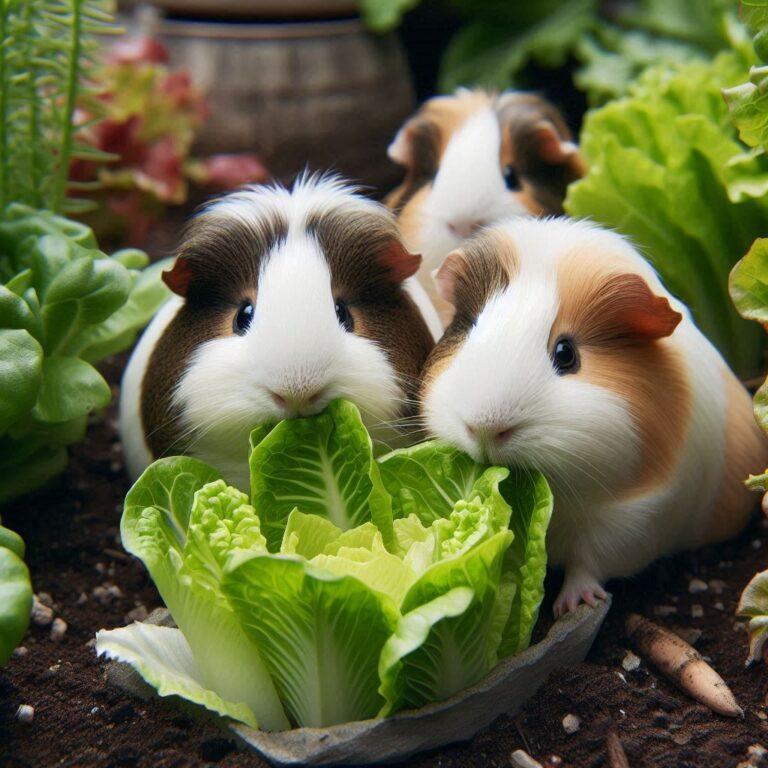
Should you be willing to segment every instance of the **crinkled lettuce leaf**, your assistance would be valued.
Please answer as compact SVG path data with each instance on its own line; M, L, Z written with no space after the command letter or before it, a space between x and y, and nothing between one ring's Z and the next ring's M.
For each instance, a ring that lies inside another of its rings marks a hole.
M321 414L314 417L282 421L255 444L250 457L252 503L258 509L270 550L275 551L279 548L288 516L295 507L305 513L322 515L341 529L351 528L369 520L376 524L388 544L392 543L391 500L381 484L370 437L363 424L357 407L346 400L336 400Z
M394 629L399 614L392 600L382 593L372 590L355 577L338 575L299 559L280 555L254 555L236 565L225 577L222 587L244 629L256 643L271 674L289 717L298 725L313 727L325 726L374 717L383 704L378 688L378 659L383 645Z
M749 618L749 652L747 660L747 664L751 663L760 659L768 636L768 570L756 574L750 581L742 593L737 610L738 615Z
M712 61L648 69L628 97L588 113L582 134L582 148L589 166L589 174L569 187L565 207L570 216L590 218L631 237L661 276L667 287L688 305L698 326L717 346L734 369L743 376L750 376L760 367L763 342L758 331L737 316L727 292L727 277L736 261L765 229L768 200L735 195L730 188L740 173L730 162L743 155L743 146L737 141L719 88L738 79L746 58L738 52L717 55Z
M261 728L270 730L285 728L287 724L279 699L257 648L245 634L220 588L220 579L228 556L241 549L265 549L259 523L244 494L226 485L216 470L191 457L174 457L160 460L151 465L136 482L127 497L121 525L121 536L125 548L144 562L173 618L186 639L200 674L199 681L204 688L215 691L224 701L247 705Z

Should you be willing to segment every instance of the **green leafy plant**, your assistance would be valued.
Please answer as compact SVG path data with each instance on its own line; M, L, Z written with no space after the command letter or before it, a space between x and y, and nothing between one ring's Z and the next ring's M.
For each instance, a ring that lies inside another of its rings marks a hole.
M546 559L544 540L553 501L541 475L478 465L452 448L430 442L374 460L372 445L355 405L337 400L320 416L281 422L272 429L258 429L252 439L250 497L226 485L214 469L192 458L164 458L148 468L127 495L121 530L124 546L144 561L179 629L140 624L97 633L97 652L131 664L162 695L178 695L225 716L265 729L327 725L379 716L447 697L481 679L502 657L527 648L543 594Z
M564 208L571 216L591 218L632 237L662 277L668 288L689 306L699 327L717 346L734 369L744 377L754 376L762 364L763 341L759 330L738 317L727 293L728 276L735 263L765 229L768 204L763 194L753 195L754 188L765 189L766 167L764 159L747 155L733 128L719 89L739 80L748 64L750 54L746 48L718 55L713 61L656 67L645 72L628 96L587 114L580 142L590 170L586 177L570 186Z
M93 34L112 31L106 4L95 0L45 0L37 3L9 0L0 5L0 157L0 504L33 489L65 468L68 445L83 438L88 413L109 404L110 387L92 365L105 357L128 347L166 295L157 266L145 269L149 259L140 251L128 250L106 257L88 228L57 214L87 209L86 201L68 198L68 192L79 187L67 180L72 159L102 160L106 156L80 141L74 121L75 104L97 102L84 84L96 43Z
M32 592L28 570L23 561L24 553L24 543L16 533L0 525L0 667L10 658L12 652L24 635L28 624L32 602Z

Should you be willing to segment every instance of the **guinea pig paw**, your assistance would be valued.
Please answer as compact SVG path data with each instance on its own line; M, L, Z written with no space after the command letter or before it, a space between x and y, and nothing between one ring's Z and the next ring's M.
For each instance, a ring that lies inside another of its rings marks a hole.
M577 577L567 577L565 582L554 604L553 612L556 619L569 612L574 611L582 601L592 607L596 607L598 601L606 598L607 594L597 580L587 575L581 575Z

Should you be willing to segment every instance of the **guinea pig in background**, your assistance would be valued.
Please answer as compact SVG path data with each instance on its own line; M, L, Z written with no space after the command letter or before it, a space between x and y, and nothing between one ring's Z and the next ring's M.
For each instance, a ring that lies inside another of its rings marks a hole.
M279 186L250 187L215 201L192 219L180 245L173 268L163 278L176 295L159 312L142 337L125 371L120 404L120 426L129 472L136 477L153 459L170 454L191 454L217 467L230 482L248 487L247 449L249 432L257 425L292 416L319 413L332 398L344 397L357 404L374 435L388 441L394 434L386 424L414 411L420 371L441 327L433 308L413 277L421 260L403 248L393 215L380 205L362 197L334 177L303 176L290 191Z
M396 212L406 247L424 256L418 277L447 325L453 310L436 292L430 275L449 253L480 227L502 218L517 215L560 215L568 184L583 175L584 169L578 150L562 117L554 106L533 93L511 92L494 95L481 90L458 89L455 95L432 98L401 128L388 150L391 159L405 167L406 175L402 185L392 192L384 202Z
M661 555L722 540L739 533L757 504L742 483L750 471L768 464L768 444L754 421L750 397L714 347L695 326L686 308L665 290L655 273L629 242L617 234L583 221L515 219L487 229L449 255L435 277L443 297L457 308L452 324L427 360L421 392L423 414L430 432L493 464L536 467L550 480L556 502L546 542L551 563L565 569L565 581L555 604L556 615L606 596L602 586L607 579L634 575Z

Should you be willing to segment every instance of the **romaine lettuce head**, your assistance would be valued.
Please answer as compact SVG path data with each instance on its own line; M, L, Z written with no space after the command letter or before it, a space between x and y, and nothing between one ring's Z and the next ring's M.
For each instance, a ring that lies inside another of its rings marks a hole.
M98 634L98 651L130 663L164 695L178 694L221 714L264 728L318 727L385 714L449 696L482 678L502 656L527 646L541 597L545 563L544 537L552 500L542 476L479 465L463 454L434 442L375 460L357 408L338 400L321 415L260 429L252 434L252 497L226 485L217 471L190 457L155 461L127 496L121 531L125 547L143 560L180 629L130 627Z

